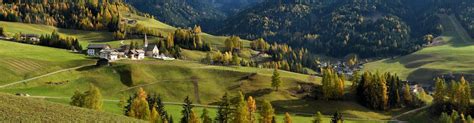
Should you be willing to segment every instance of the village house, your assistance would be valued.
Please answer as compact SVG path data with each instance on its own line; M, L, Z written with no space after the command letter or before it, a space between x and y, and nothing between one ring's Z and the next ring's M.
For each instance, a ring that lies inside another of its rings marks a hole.
M141 50L130 50L128 54L128 58L130 58L132 60L143 60L145 57L145 51Z
M117 52L119 51L108 49L110 50L101 50L100 53L100 58L109 60L111 62L124 58L125 58L125 56L123 52Z
M100 56L101 50L109 50L111 49L110 45L106 44L89 44L87 48L87 55L90 56Z
M159 56L160 54L159 50L157 45L151 45L151 46L146 48L145 52L146 56L155 58Z

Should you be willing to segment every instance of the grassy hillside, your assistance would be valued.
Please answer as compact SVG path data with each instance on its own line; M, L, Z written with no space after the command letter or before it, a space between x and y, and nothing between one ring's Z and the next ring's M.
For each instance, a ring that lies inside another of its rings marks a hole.
M94 63L93 60L86 59L84 55L80 54L75 54L70 52L66 50L25 44L18 43L0 40L0 49L0 70L2 74L2 77L0 77L0 84L4 84L33 77L55 71L62 69L74 67L79 66L86 64Z
M35 99L31 99L24 97L20 97L12 95L0 93L0 115L0 122L64 122L145 122L131 118L110 113L103 112L81 108L71 106L42 100Z
M347 95L347 100L343 101L317 101L302 99L305 95L296 93L296 89L299 84L306 83L319 84L321 78L317 78L312 82L308 82L309 76L285 71L280 71L283 82L281 90L277 92L271 90L270 84L273 69L263 69L243 67L235 67L211 66L189 61L158 61L152 59L143 61L119 61L112 66L99 68L87 67L73 71L69 71L32 81L25 84L19 84L6 88L0 89L0 91L11 93L26 93L37 96L48 96L53 97L68 98L72 96L75 90L86 90L89 83L93 83L100 88L105 99L119 100L122 96L127 96L135 92L138 87L143 87L147 92L161 94L166 102L181 102L186 96L190 96L196 103L205 104L213 104L218 101L225 91L235 96L239 90L258 99L256 100L270 100L278 112L292 112L297 113L312 114L319 110L325 114L331 114L337 111L344 113L345 117L368 119L387 119L405 110L399 110L391 112L385 112L373 111L358 104L351 94ZM193 84L192 77L198 77L197 85ZM119 109L109 108L111 112L120 112ZM135 85L127 86L130 82L136 83ZM57 83L62 83L56 85L52 84L48 84L48 82ZM347 82L347 87L351 85Z
M450 72L456 73L473 74L474 72L474 40L466 33L464 29L457 21L455 17L446 15L440 15L444 29L443 35L441 37L444 42L441 46L428 47L409 55L393 59L386 59L366 64L365 70L396 73L404 79L426 83L431 83L431 80L436 76L442 74L446 74Z

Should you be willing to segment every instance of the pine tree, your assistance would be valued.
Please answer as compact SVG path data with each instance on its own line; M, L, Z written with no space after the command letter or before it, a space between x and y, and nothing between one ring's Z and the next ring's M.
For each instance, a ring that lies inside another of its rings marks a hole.
M181 111L182 115L181 121L179 122L184 123L190 123L191 119L192 112L192 108L194 107L192 104L191 99L190 101L189 96L187 96L184 101L183 110Z
M459 93L460 93L459 96L461 96L457 99L459 99L459 103L458 110L463 113L467 111L470 105L471 93L469 82L466 81L463 75L460 80Z
M287 111L285 114L284 121L284 123L292 123L292 120L290 115Z
M231 114L230 101L227 93L225 93L223 97L222 97L220 102L219 103L216 119L216 122L219 123L228 123L230 120L231 116L230 116Z
M343 115L337 112L335 113L334 114L331 120L331 123L342 123L343 121L342 116Z
M441 123L453 123L453 122L450 117L446 112L443 112L439 118L438 122Z
M260 112L261 119L261 123L272 123L272 118L274 118L274 110L270 102L269 102L265 100L264 99Z
M282 82L280 78L280 75L277 68L275 68L273 73L271 87L272 85L273 89L274 87L277 92L280 86L281 86L281 82Z
M256 102L253 98L252 96L249 96L247 100L247 104L249 115L249 121L250 123L254 123L255 122L255 118L254 114L256 111L257 105L256 107Z
M446 89L446 85L444 81L440 78L436 78L435 89L435 91L433 97L434 102L440 104L444 102L445 100L444 101L447 92Z
M200 120L197 114L191 109L189 121L186 123L200 123Z
M313 123L322 123L322 121L323 115L318 111L315 115L313 121Z
M411 105L413 101L413 98L410 90L410 86L407 84L405 84L403 96L405 104L407 105Z
M147 99L147 95L143 88L139 88L138 92L137 92L136 96L131 104L130 110L127 115L128 116L133 117L139 119L148 120L150 116L150 110L149 105L146 99Z
M242 92L240 92L238 100L235 105L236 108L233 113L233 122L231 123L247 123L249 122L248 109L247 104L244 99L244 96Z
M156 104L157 103L153 104L152 109L151 107L150 122L153 123L162 123L162 119L160 114L159 113L156 109L155 107L157 107Z
M210 117L208 113L209 113L207 109L205 108L204 107L202 114L201 115L202 123L212 123L212 119Z

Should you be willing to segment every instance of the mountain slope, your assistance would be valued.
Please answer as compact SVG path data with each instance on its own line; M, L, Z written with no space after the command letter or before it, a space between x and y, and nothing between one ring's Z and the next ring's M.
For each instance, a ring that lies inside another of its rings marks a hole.
M343 57L351 53L355 53L362 57L373 57L396 56L410 53L419 49L419 46L424 43L421 39L424 35L429 34L439 35L441 29L436 28L439 24L433 14L429 13L432 9L417 9L422 8L432 4L427 3L420 6L412 5L416 3L405 0L396 0L392 1L370 0L363 1L343 0L331 1L327 0L315 1L301 0L303 1L292 2L288 1L282 2L268 1L241 12L235 16L228 18L226 21L212 29L213 33L226 35L230 35L234 34L249 39L254 39L262 37L271 41L286 43L294 47L304 47L316 53L324 54L337 57ZM426 25L421 27L416 25Z
M474 40L466 33L464 29L453 15L440 15L443 26L445 29L442 36L438 39L437 38L439 46L429 47L423 49L412 54L392 59L386 59L366 64L365 70L396 73L403 79L414 81L429 85L433 85L433 78L443 75L449 75L453 74L457 76L464 74L467 80L470 81L474 80L474 59Z
M0 121L3 122L67 122L146 122L135 119L113 114L83 108L75 107L57 103L54 103L37 99L32 99L24 97L20 97L7 94L0 93Z
M213 24L224 19L228 16L232 15L237 12L262 0L132 0L127 2L139 10L143 12L149 13L155 16L159 20L174 26L183 27L191 27L195 25L204 25L203 28L208 29L206 25Z

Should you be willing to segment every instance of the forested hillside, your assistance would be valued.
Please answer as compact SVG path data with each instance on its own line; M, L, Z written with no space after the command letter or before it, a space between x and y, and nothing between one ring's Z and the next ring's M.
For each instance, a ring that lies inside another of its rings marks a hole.
M327 0L317 1L306 0L294 1L286 1L268 1L242 12L235 16L228 19L223 23L214 28L215 33L224 34L235 34L244 38L253 39L262 37L267 40L287 43L292 46L299 47L305 47L316 53L324 54L337 57L343 57L352 53L356 53L363 57L395 56L410 53L419 49L424 42L423 37L429 34L436 36L439 35L442 29L436 16L429 7L431 5L429 1L419 1L397 0L392 1L378 0L343 0L331 1Z
M224 20L228 16L233 14L241 10L262 0L131 0L127 2L139 10L143 12L149 13L153 15L159 20L174 26L185 27L189 27L195 25L208 25L218 21Z

